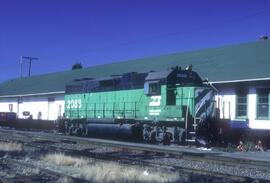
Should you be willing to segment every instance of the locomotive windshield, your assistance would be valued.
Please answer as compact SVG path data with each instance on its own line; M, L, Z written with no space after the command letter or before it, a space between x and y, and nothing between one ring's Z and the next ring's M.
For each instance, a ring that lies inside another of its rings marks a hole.
M149 83L154 81L159 82L162 84L166 84L170 87L175 87L176 84L186 85L193 86L203 85L203 82L199 75L191 70L191 66L190 65L187 69L183 70L182 71L181 67L175 67L168 70L162 71L152 72L148 73L147 77L145 79L146 82L150 82Z
M177 80L176 78L176 84L193 85L202 85L203 83L203 82L199 75L195 72L187 70L182 70L178 71L178 72L176 76Z

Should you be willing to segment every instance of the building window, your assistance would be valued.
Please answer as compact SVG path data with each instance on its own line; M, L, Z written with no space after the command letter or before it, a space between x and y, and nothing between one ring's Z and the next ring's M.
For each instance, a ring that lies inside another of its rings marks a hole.
M269 118L269 94L267 93L262 93L260 94L259 92L257 99L257 118L260 119L265 119Z
M22 97L19 97L18 100L18 104L24 103L23 102L23 101Z
M9 112L13 112L13 104L9 104Z
M236 100L236 118L246 118L247 116L247 95L245 94L240 94L235 97L237 97Z
M54 102L55 101L55 97L48 97L48 102Z

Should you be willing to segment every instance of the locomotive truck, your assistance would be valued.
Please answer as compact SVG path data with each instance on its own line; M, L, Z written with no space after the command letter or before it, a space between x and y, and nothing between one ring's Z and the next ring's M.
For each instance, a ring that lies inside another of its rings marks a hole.
M215 91L213 87L202 80L198 74L192 70L192 66L182 70L180 66L161 71L151 71L147 73L140 73L134 72L102 78L84 78L73 80L66 85L65 102L65 117L58 120L59 130L69 135L89 136L93 135L117 137L126 139L131 138L153 143L158 141L167 144L173 142L183 144L189 142L199 142L208 143L217 141L219 137L220 128L218 124L217 112L215 108Z

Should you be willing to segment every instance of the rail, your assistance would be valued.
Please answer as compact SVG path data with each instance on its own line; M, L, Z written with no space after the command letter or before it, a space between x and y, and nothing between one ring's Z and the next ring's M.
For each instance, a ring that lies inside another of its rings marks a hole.
M259 169L263 171L270 169L269 160L265 161L242 157L230 157L227 153L219 152L204 151L196 149L179 146L160 146L154 145L123 142L108 140L95 139L76 137L65 136L57 134L34 132L13 130L12 133L13 133L19 136L25 135L31 137L31 139L54 139L54 141L58 141L62 142L66 141L75 144L91 144L102 147L112 147L125 149L132 150L139 150L145 152L149 152L146 155L150 152L154 156L171 157L167 155L174 155L180 159L187 161L190 160L198 163L203 162L206 164L214 164L212 165L218 164L222 166L239 167L243 169L254 168L254 170ZM226 172L217 172L209 170L184 167L178 165L173 167L178 170L187 171L191 174L194 173L214 176L221 176L228 177L228 173L227 175ZM0 133L10 134L12 130L0 129ZM237 178L241 177L247 180L251 177L246 177L238 176L233 174L230 176L234 176ZM74 152L79 153L83 151L78 149L77 151L75 147ZM258 175L255 175L254 179L258 179ZM100 153L98 153L96 157L100 157ZM92 153L86 149L85 153L88 152ZM136 161L133 157L131 161ZM138 161L142 162L145 160L140 160ZM105 156L100 158L106 158ZM165 166L167 164L161 164ZM114 154L108 153L112 155Z

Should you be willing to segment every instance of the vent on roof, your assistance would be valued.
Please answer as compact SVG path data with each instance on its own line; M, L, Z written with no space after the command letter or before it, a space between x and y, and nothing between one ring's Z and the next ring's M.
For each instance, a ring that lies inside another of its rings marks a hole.
M74 81L81 81L92 80L96 78L80 78L78 79L74 79Z
M114 74L109 76L113 77L119 77L123 75L120 74Z
M260 40L268 40L268 36L264 35L262 35L261 37L260 35Z

